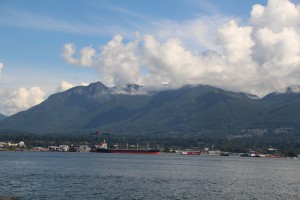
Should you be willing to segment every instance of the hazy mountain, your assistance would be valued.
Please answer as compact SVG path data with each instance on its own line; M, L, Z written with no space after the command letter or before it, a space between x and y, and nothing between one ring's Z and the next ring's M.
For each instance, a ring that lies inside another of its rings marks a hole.
M300 92L296 91L295 92L292 88L288 87L284 92L274 92L269 94L265 96L262 100L268 103L274 107L279 106L286 104L288 104L296 100L297 101L300 97Z
M265 125L266 124L276 124L277 126L292 127L299 127L300 123L300 93L298 92L293 91L291 88L287 88L285 92L281 93L277 93L275 92L267 95L261 100L266 103L271 107L268 110L268 114L264 120Z
M143 127L158 127L161 129L166 129L170 131L175 130L191 130L195 131L198 129L205 128L210 129L228 127L228 128L243 127L255 122L257 116L264 113L265 110L267 110L267 106L257 101L251 99L245 94L229 92L216 88L208 86L198 85L200 86L189 86L183 87L177 90L164 91L153 95L151 99L147 105L137 117L132 119L133 122L137 124L143 124Z
M39 133L87 133L90 131L110 129L113 133L131 133L136 134L180 132L189 132L198 133L202 131L206 131L215 132L221 130L227 133L238 133L246 129L286 127L293 127L298 128L298 119L300 119L300 94L288 92L279 94L275 93L270 94L262 99L258 99L252 95L227 91L218 88L202 85L186 86L179 89L156 92L149 94L144 93L139 85L129 84L112 88L107 87L101 83L93 83L88 86L79 86L66 91L52 95L45 101L38 105L26 111L20 112L5 119L0 122L0 128L14 129Z
M0 113L0 121L1 121L7 117L7 116L4 115Z

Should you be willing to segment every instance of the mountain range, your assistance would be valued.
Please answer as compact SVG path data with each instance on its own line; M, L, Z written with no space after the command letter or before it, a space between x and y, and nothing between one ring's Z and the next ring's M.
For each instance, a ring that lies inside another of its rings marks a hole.
M26 131L42 134L51 133L60 134L73 133L71 134L88 133L97 130L108 130L115 133L140 134L165 134L176 133L211 134L215 133L234 134L240 134L248 130L280 130L298 132L300 128L300 94L288 90L283 93L271 93L262 98L252 98L256 96L243 93L233 92L206 85L188 85L177 89L146 93L141 86L134 84L116 87L108 87L99 82L84 86L79 86L60 93L53 94L45 101L25 111L19 112L0 121L0 129L6 129Z

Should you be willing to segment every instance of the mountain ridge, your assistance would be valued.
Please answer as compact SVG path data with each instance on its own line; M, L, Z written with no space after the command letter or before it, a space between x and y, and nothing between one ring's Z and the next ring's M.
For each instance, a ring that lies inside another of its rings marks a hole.
M96 82L86 86L77 86L66 91L54 94L42 103L27 110L13 115L1 121L0 126L1 129L13 129L43 134L48 133L78 133L87 132L99 129L109 129L117 133L144 134L164 134L176 131L198 133L210 131L213 135L214 130L218 132L233 133L237 134L246 129L274 129L278 127L292 127L297 130L300 128L298 124L300 117L300 94L290 92L279 94L271 93L260 99L255 98L255 96L250 94L233 92L206 85L191 85L184 86L178 89L167 90L151 93L147 93L140 91L142 87L135 84L128 84L124 86L112 87L108 87L100 82Z

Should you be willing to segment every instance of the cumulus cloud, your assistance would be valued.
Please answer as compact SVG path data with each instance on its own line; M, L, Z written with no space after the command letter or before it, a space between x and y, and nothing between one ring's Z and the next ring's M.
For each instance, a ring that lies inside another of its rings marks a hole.
M122 84L128 82L142 83L141 77L141 73L140 69L143 63L142 58L138 54L138 47L139 43L138 40L124 44L122 36L116 35L114 38L101 48L101 53L99 54L96 66L99 69L100 79L108 85L111 86Z
M38 87L34 87L27 89L23 87L20 87L19 89L13 92L7 91L1 91L3 92L2 97L2 104L4 112L4 114L9 115L14 114L14 113L28 109L44 101L45 93L42 89Z
M201 68L202 63L201 61L201 57L195 54L186 48L180 39L176 38L169 39L165 42L161 43L152 36L144 36L144 45L142 50L143 54L142 60L145 60L145 64L148 70L148 74L144 77L145 85L159 86L163 82L168 82L172 85L176 87L185 84L190 83L194 83L198 82L201 77L203 73L203 68Z
M62 53L62 57L64 58L67 63L72 64L77 64L83 66L92 66L93 64L93 58L95 55L96 51L91 47L86 47L81 50L80 57L77 59L73 58L74 55L76 51L76 48L74 44L73 43L69 43L64 45Z
M56 91L58 92L62 92L67 90L75 86L75 85L72 84L65 81L62 81L60 85L57 89Z
M0 89L0 104L1 114L10 115L17 113L17 112L25 110L30 108L44 101L44 98L46 94L41 88L37 87L32 87L28 89L24 88L25 87L20 87L18 90L14 91L9 90L1 88ZM1 61L0 64L0 76L4 65Z
M61 81L61 83L57 89L56 88L56 92L62 92L74 87L79 85L83 86L87 86L89 84L84 82L83 82L79 84L75 84L69 83L66 81Z
M251 13L251 19L252 24L255 28L259 29L267 27L273 31L276 32L280 32L285 28L298 26L299 24L299 6L294 4L289 0L269 0L266 7L258 4L253 6Z
M73 58L73 56L75 53L76 49L74 44L70 43L66 44L65 44L63 48L62 56L65 60L67 63L72 64L77 64L78 62L77 60Z
M216 22L214 28L208 28L207 23L201 18L180 23L170 22L162 22L168 25L166 31L159 31L158 35L148 34L126 43L121 35L116 35L113 39L103 46L98 54L91 46L83 48L78 58L74 58L75 47L72 43L64 46L63 56L68 63L86 66L93 66L98 68L101 82L110 86L124 84L129 82L157 88L162 87L162 83L169 83L169 87L179 87L185 84L207 84L230 90L253 93L261 96L273 91L293 85L300 85L300 23L300 6L295 4L288 0L269 0L266 6L257 4L253 6L248 23L241 23L238 19L222 20ZM201 47L192 50L196 44ZM208 24L213 24L212 18ZM196 43L191 45L192 39Z

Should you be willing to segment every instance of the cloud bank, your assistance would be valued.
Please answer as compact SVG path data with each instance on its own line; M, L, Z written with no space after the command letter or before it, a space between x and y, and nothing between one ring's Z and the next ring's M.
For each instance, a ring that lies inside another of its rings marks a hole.
M23 88L25 87L20 87L18 90L14 91L10 91L6 90L6 91L1 90L1 100L2 104L1 105L3 113L4 114L9 115L13 114L22 110L26 110L44 101L45 93L41 88L37 87L33 87L29 89Z
M6 89L0 88L0 106L1 114L10 115L23 110L26 110L44 101L44 98L46 94L41 88L37 87L32 87L28 89L24 88L25 87L20 87L17 91L13 91ZM4 69L4 64L0 61L0 77L1 75L3 67Z
M288 0L269 0L266 6L254 5L250 14L250 20L246 23L241 23L238 19L223 20L216 22L217 27L211 28L210 26L215 19L211 19L205 25L203 17L182 23L168 22L168 30L173 26L175 31L171 32L162 30L156 34L146 34L126 43L121 35L116 35L106 44L98 51L90 46L82 49L78 58L74 57L76 51L74 44L65 44L62 55L68 63L83 66L92 66L98 68L100 81L110 86L124 84L128 82L140 84L146 87L158 88L162 87L162 83L169 83L169 87L179 87L185 84L207 84L234 91L241 91L256 94L262 96L269 92L278 90L291 85L299 85L300 69L300 33L299 29L300 15L300 7ZM191 45L192 40L196 41Z

